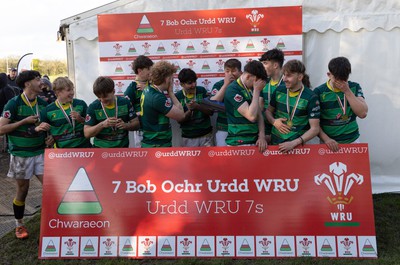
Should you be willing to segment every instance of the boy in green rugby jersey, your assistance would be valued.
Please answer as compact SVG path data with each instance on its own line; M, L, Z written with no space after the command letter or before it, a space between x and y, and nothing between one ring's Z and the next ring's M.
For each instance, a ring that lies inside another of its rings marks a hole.
M125 97L127 97L131 102L140 121L141 117L140 116L140 103L141 97L143 90L149 83L149 79L150 69L154 63L149 57L143 55L139 55L132 63L132 69L136 75L135 80L132 82L130 84L124 93ZM129 147L141 147L141 143L143 136L143 132L140 128L139 130L129 132Z
M93 144L95 147L106 148L129 147L128 132L139 128L139 122L132 105L130 101L124 97L115 97L115 85L113 80L108 77L100 76L95 81L93 85L93 92L98 98L89 105L86 117L85 119L84 132L85 137L89 138L94 137Z
M314 92L310 88L309 76L305 73L306 69L303 63L297 60L289 60L283 67L285 87L278 87L271 96L271 100L266 112L267 119L273 125L271 141L273 145L279 145L279 151L285 153L291 150L297 146L301 145L317 136L319 132L319 118L320 114L318 98Z
M197 85L197 75L191 68L184 68L179 72L178 77L182 89L175 94L177 98L181 103L185 112L185 119L180 123L182 132L183 146L188 147L213 146L213 139L211 122L210 117L213 113L213 111L206 107L198 103L208 96L206 88Z
M23 89L22 94L14 97L5 105L2 116L0 119L0 135L8 134L10 158L10 164L7 176L16 180L16 196L13 201L13 208L16 221L16 229L15 234L18 239L26 239L29 235L23 221L25 206L25 202L29 188L30 180L34 174L42 183L44 170L44 150L46 144L50 145L55 142L46 141L46 131L50 129L50 125L44 122L40 122L40 112L46 107L47 103L37 95L41 92L41 77L39 72L30 70L19 73L16 82L19 88Z
M282 69L284 61L284 53L280 50L276 48L268 51L263 54L259 60L261 62L262 62L269 78L269 80L267 84L264 88L261 94L260 99L260 106L264 115L266 139L269 144L271 141L271 135L272 125L268 121L265 116L265 112L268 107L271 96L275 89L280 86L285 87L285 83L283 81L283 74Z
M351 70L351 65L348 59L344 57L338 57L331 60L328 65L329 72L327 73L329 80L313 90L318 95L321 106L321 130L319 134L320 141L327 145L330 150L335 151L339 151L339 143L343 144L348 143L359 143L359 130L356 118L364 119L367 115L368 107L365 101L361 86L357 83L348 81Z
M257 145L260 152L263 152L267 146L265 135L264 121L259 104L260 93L265 86L267 78L267 75L261 62L253 60L245 65L243 74L236 80L231 83L227 88L224 98L225 108L227 116L228 126L228 135L225 142L230 146L251 145Z
M57 148L87 148L91 147L89 139L85 138L83 129L87 110L87 104L82 100L74 98L74 86L71 80L66 77L57 77L53 83L53 91L55 92L57 99L45 108L41 116L43 121L49 123L51 126L49 131L55 141Z
M177 99L173 91L173 76L176 71L176 69L174 65L166 61L159 61L153 65L150 71L150 85L145 88L142 95L141 106L141 118L143 133L143 138L141 146L144 148L159 147L172 147L172 134L170 122L170 118L180 122L184 120L185 116L182 105ZM164 93L168 93L168 96Z
M229 84L236 80L241 76L242 72L241 70L242 66L241 62L237 59L228 59L224 65L224 79L219 81L215 83L211 91L211 95L210 99L218 101L223 103L226 90ZM227 146L225 141L228 134L228 126L226 114L227 113L219 111L217 117L216 125L217 129L215 136L215 142L216 146Z

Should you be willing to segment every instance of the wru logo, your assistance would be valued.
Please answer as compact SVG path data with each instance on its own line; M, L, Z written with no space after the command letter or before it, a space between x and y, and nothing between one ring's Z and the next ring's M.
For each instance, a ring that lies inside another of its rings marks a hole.
M333 196L328 196L328 201L332 204L337 205L339 211L344 211L344 205L352 203L353 196L348 196L349 191L355 183L360 185L364 182L364 177L359 174L353 173L346 175L347 171L347 166L340 162L336 162L329 165L329 170L332 175L329 175L324 173L314 176L314 182L318 185L325 184Z

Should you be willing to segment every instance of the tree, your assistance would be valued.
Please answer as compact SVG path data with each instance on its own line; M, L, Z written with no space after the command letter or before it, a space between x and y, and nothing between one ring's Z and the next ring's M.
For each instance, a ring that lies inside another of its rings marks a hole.
M34 61L33 65L35 70L39 71L42 75L55 76L63 75L67 75L67 65L66 61L58 60L47 60L35 59L32 61ZM0 72L3 72L8 73L7 64L7 60L8 62L8 68L17 67L18 62L20 57L16 56L10 56L6 58L0 58Z

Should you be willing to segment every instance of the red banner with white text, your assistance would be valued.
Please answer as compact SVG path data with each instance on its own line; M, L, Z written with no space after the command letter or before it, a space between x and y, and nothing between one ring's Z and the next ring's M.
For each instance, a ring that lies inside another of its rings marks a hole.
M132 67L132 62L140 55L145 55L155 62L161 60L168 60L176 66L178 72L183 68L189 68L196 72L198 78L197 83L210 91L215 83L224 78L224 63L231 58L238 59L244 65L251 60L258 60L263 53L274 48L278 48L284 52L286 60L302 58L302 7L286 3L289 6L226 9L192 10L161 12L129 13L121 14L98 14L98 23L100 74L110 76L115 82L117 95L122 95L126 89L135 77ZM174 86L174 92L181 90L179 80L175 79Z
M274 145L262 154L254 147L168 148L140 149L68 149L46 150L39 255L40 259L103 258L111 257L144 258L220 257L243 258L296 257L354 257L377 258L377 250L374 224L368 148L366 144L342 145L339 152L333 153L323 145L310 145L294 150L289 154L281 154Z

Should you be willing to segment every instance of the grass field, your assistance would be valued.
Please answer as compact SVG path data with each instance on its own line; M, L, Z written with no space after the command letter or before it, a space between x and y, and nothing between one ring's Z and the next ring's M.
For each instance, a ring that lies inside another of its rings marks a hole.
M0 239L0 264L27 264L31 265L36 264L97 264L107 265L116 264L158 264L162 265L167 264L219 264L232 265L259 264L276 264L289 265L306 264L327 265L344 264L348 265L357 264L391 264L395 265L400 264L400 194L373 194L378 253L378 259L371 260L359 259L337 259L303 258L279 259L256 259L252 260L248 259L192 259L166 260L156 260L152 259L144 260L114 259L90 260L38 260L38 247L40 227L40 214L37 215L26 224L30 232L30 238L26 240L16 240L12 232Z

